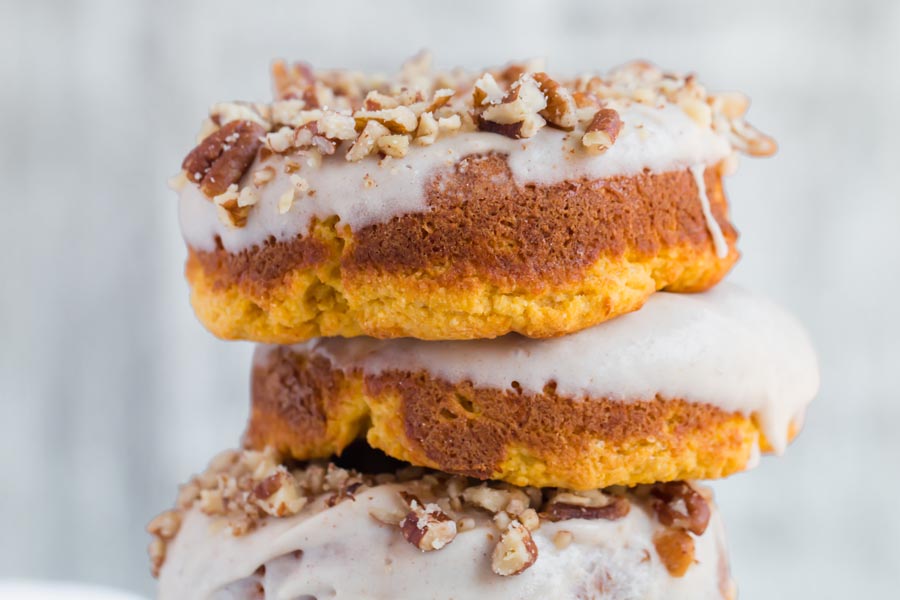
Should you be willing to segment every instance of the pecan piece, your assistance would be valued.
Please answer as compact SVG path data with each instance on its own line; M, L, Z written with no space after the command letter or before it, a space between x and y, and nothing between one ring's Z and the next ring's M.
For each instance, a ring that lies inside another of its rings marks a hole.
M582 144L590 150L600 153L604 152L610 148L614 143L621 129L623 124L617 111L607 108L602 108L596 112L588 126L585 133L582 138Z
M265 128L259 124L248 120L230 122L208 136L186 156L181 166L188 174L189 179L199 184L205 195L210 198L220 195L226 191L230 185L238 182L252 163L262 143L261 138L266 132Z
M502 124L487 120L480 115L477 116L477 125L479 130L502 135L514 139L518 139L523 137L522 132L524 122L506 124Z
M538 549L529 530L517 520L512 520L506 530L501 536L492 553L492 569L494 573L503 576L511 576L520 574L534 564L538 556Z
M693 538L685 531L677 529L668 529L654 535L653 543L660 558L670 575L674 577L682 577L693 563L695 551L695 544Z
M405 106L398 106L394 108L375 110L358 110L353 115L356 121L356 128L361 131L369 121L377 121L389 129L392 133L401 134L413 133L416 129L418 124L418 119L415 113L409 108Z
M414 546L425 552L441 549L455 539L457 528L456 523L435 504L422 504L416 496L405 492L399 493L409 507L409 511L400 523L401 532L406 540Z
M630 503L625 497L616 497L604 506L584 506L561 502L551 502L544 509L542 516L548 520L555 522L572 519L585 519L594 520L598 519L617 520L627 516L630 510Z
M296 98L302 96L305 89L314 83L315 77L313 70L308 64L299 62L288 65L282 60L277 60L272 64L271 73L275 95L276 99Z
M282 517L296 514L307 504L307 498L301 495L296 480L283 466L279 466L276 471L255 485L251 493L251 501L268 514L277 517Z
M515 82L499 103L492 104L482 109L476 108L477 122L479 129L507 136L515 139L532 137L546 122L541 114L547 106L547 101L537 82L530 76L526 74Z
M656 484L652 487L650 493L653 497L652 506L660 523L665 526L689 531L697 535L702 535L708 526L710 515L709 504L702 494L693 488L689 483L681 481Z
M534 80L538 83L539 88L543 92L548 105L539 113L546 119L549 124L562 130L571 131L577 123L576 103L570 91L551 78L545 72L538 72L533 75Z

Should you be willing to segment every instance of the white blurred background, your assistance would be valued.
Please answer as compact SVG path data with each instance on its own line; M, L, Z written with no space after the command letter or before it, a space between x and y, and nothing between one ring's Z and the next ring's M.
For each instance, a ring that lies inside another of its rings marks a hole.
M900 587L900 434L900 315L900 2L863 0L630 2L548 1L363 2L235 1L0 0L0 258L0 576L86 580L152 594L143 527L152 516L172 503L177 486L217 451L237 443L246 413L250 344L218 342L193 320L181 271L184 252L177 226L175 197L164 185L188 152L208 104L225 99L268 99L268 63L274 56L306 60L317 66L391 70L422 47L433 49L438 65L478 67L530 56L546 56L551 69L572 72L644 57L676 70L697 71L711 89L742 89L755 99L749 121L778 138L781 150L773 160L745 160L728 185L744 256L731 278L761 290L793 309L808 326L820 352L824 384L802 435L784 458L764 460L759 469L715 485L730 534L735 574L744 600L783 598L895 598Z

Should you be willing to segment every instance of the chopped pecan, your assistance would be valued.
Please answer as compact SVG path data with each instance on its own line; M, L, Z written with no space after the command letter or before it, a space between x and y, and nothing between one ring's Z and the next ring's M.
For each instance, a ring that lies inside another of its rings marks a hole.
M431 102L424 108L424 112L433 112L447 104L453 96L455 92L451 89L443 88L435 91Z
M506 508L512 498L511 490L491 488L488 484L482 483L482 484L464 489L462 493L462 497L465 502L471 505L481 508L493 513L496 513Z
M279 214L286 214L292 208L297 192L296 186L292 186L285 191L278 199L277 208Z
M272 65L271 72L276 99L297 98L301 96L306 88L314 83L315 77L312 68L307 64L298 62L288 65L283 60L277 60Z
M414 546L425 552L441 549L455 539L457 531L456 523L435 504L422 504L417 497L406 492L399 493L410 509L400 524L401 531L405 539Z
M167 546L166 542L160 538L154 537L149 545L147 549L151 564L151 573L153 577L158 577L163 564L164 564L166 556Z
M348 140L356 138L355 120L351 115L335 114L326 114L317 123L318 129L324 137L333 140Z
M376 147L378 140L382 137L390 135L390 130L379 122L374 120L369 120L356 140L345 155L346 160L353 162L361 160L372 153Z
M493 122L485 119L479 114L477 121L478 128L483 131L500 134L510 138L517 139L524 137L522 134L523 122L504 124Z
M221 221L224 224L231 227L242 227L246 224L252 204L246 204L246 197L244 205L241 202L241 196L238 190L238 185L234 182L221 194L214 196L212 200L216 207L217 213Z
M180 528L181 522L181 514L176 510L168 510L154 518L147 526L147 532L164 540L168 540L174 538Z
M704 100L692 97L685 97L679 100L678 105L691 119L701 127L708 128L712 125L712 110L709 105Z
M364 103L365 110L369 111L373 111L396 108L399 104L398 100L390 96L375 90L371 90L366 96Z
M674 577L682 577L694 562L695 544L690 534L680 529L666 529L654 535L653 542L659 557L669 573Z
M538 549L529 530L517 520L512 520L506 530L501 536L492 553L492 569L494 573L503 576L511 576L520 574L534 564L538 556Z
M269 515L280 517L296 514L307 504L307 498L301 494L297 483L292 475L284 467L279 466L274 473L270 475L256 485L251 492L251 501Z
M398 106L394 108L377 110L363 110L357 111L352 115L356 120L356 128L361 131L368 121L376 121L387 127L392 133L403 134L415 132L418 124L418 120L416 114L409 108L405 106Z
M552 540L555 547L559 550L563 550L569 546L572 542L574 538L573 534L567 530L558 530L553 536Z
M400 158L406 156L409 148L410 137L405 135L392 135L381 136L377 141L377 149L389 157Z
M599 99L591 93L578 91L573 93L573 99L577 108L597 108L601 105Z
M209 110L210 120L216 125L220 127L232 121L245 120L256 122L265 128L269 127L268 117L270 110L267 105L244 102L221 102L213 105Z
M618 520L628 515L630 508L630 503L625 497L612 497L608 504L600 506L588 506L556 501L549 502L545 507L542 516L546 519L554 522L572 519L591 519Z
M586 148L600 153L604 152L613 145L622 127L622 122L617 111L609 108L602 108L596 112L593 118L586 129L586 133L582 136L582 143Z
M777 144L774 139L760 132L743 120L732 120L728 134L729 140L735 148L751 156L769 156L773 154L777 151Z
M503 97L501 103L493 103L481 110L476 111L478 119L477 123L481 130L501 134L515 139L531 137L547 123L540 114L547 106L547 101L537 82L530 76L526 74L517 80Z
M503 91L499 86L493 76L489 73L485 73L474 83L472 100L473 105L476 110L486 104L500 102L504 95Z
M688 483L683 481L670 482L655 484L651 489L650 493L653 497L652 506L660 523L667 527L682 529L689 531L697 535L703 535L708 525L710 517L710 507L705 497Z
M207 197L212 198L225 192L231 184L237 183L251 165L262 143L261 138L266 132L264 127L251 120L230 121L220 129L206 137L198 146L191 151L183 161L182 168L187 172L190 179L200 185L201 189Z
M431 112L423 112L419 118L419 124L415 133L415 142L421 145L429 145L435 142L439 131L438 121L436 120Z
M571 92L542 71L533 75L547 101L547 107L539 113L553 126L570 132L577 125L576 104Z

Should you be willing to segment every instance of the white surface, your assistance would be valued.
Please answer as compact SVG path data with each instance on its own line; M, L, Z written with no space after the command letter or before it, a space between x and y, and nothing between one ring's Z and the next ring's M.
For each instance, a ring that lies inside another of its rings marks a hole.
M418 47L432 47L440 64L472 66L543 54L554 68L573 72L591 63L603 67L643 56L679 70L697 70L712 89L741 89L754 99L749 121L779 139L780 151L773 159L745 160L727 185L744 255L732 278L772 296L807 324L820 356L824 384L800 437L781 459L764 459L759 469L716 485L743 600L890 598L900 589L900 480L895 476L900 458L898 365L900 361L900 246L897 234L900 217L900 3L887 0L630 1L487 2L467 0L425 9L421 3L272 0L264 8L241 1L3 0L0 4L0 176L3 182L0 251L0 575L80 579L151 592L143 524L174 500L175 485L240 436L246 412L251 345L219 342L203 331L191 313L181 272L185 254L177 223L176 200L166 184L194 140L199 119L212 101L269 96L267 65L272 56L299 57L320 65L391 69Z
M767 299L726 281L704 294L657 293L640 310L567 336L538 340L512 335L490 340L459 341L383 340L368 338L334 338L313 340L296 346L297 350L326 356L337 369L379 373L391 370L423 370L449 382L471 381L475 386L506 390L517 384L526 392L539 395L549 382L555 382L557 393L570 398L604 398L622 401L651 401L658 397L714 405L725 411L757 417L766 439L779 454L787 445L790 425L802 423L803 412L818 390L819 378L815 354L806 331L793 317ZM274 346L260 346L257 360L263 361Z

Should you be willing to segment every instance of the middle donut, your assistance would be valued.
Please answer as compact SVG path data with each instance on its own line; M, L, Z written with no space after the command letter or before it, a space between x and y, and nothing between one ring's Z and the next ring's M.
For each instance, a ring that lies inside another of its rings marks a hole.
M514 335L492 340L428 342L416 340L320 339L294 346L260 346L254 363L251 416L244 443L253 450L271 446L300 460L336 454L363 434L371 445L396 458L446 472L525 485L581 489L676 480L719 478L752 466L760 450L781 452L801 427L803 412L819 387L816 359L802 326L777 306L727 282L703 294L655 294L639 311L565 337L537 340Z

